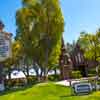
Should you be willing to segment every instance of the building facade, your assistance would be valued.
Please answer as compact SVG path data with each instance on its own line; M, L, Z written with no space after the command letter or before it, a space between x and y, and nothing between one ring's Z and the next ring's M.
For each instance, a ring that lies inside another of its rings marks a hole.
M84 52L81 50L79 45L77 43L74 49L71 53L70 56L71 54L71 59L73 63L73 65L72 65L74 70L79 70L80 71L82 76L85 77L87 76L87 69L88 65L87 61L84 57Z
M97 63L94 61L85 59L84 54L84 50L83 52L78 44L76 44L74 48L71 52L72 53L68 53L66 47L65 47L63 39L62 38L62 42L61 53L59 62L61 73L61 79L66 79L71 78L71 75L70 75L72 71L78 71L76 70L80 71L80 72L82 76L83 77L87 77L88 75L88 71L96 66Z
M72 69L72 64L70 56L67 51L64 44L64 40L62 39L61 53L59 62L61 74L61 80L65 79L63 80L68 79L70 78L70 76Z

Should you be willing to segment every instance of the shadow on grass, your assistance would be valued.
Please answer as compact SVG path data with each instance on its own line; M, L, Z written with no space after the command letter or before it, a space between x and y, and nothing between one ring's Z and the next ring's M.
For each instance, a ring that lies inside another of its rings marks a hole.
M69 94L71 95L66 95L60 96L60 98L64 98L71 97L78 97L76 96L80 97L83 96L87 96L91 94Z
M72 97L75 97L77 95L63 95L65 96L60 96L60 98Z
M26 90L33 87L35 84L31 85L25 86L22 87L14 88L7 89L3 92L0 92L0 96L9 94L10 93L14 93L14 92Z

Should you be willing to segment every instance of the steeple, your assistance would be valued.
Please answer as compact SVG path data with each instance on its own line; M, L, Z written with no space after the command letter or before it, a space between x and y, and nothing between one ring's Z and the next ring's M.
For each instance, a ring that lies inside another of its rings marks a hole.
M63 38L62 39L61 52L59 63L59 64L61 68L61 79L66 79L70 78L70 71L72 67L72 65L71 61L70 56L67 51L65 46Z

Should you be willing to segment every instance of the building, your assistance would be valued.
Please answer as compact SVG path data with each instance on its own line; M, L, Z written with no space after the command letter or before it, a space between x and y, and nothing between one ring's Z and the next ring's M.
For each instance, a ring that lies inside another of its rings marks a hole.
M89 74L88 75L89 69L90 71L93 67L94 69L97 64L98 66L98 62L97 62L90 60L85 59L84 55L84 51L82 50L78 44L76 44L71 52L68 52L66 47L65 49L64 41L62 39L62 45L61 50L60 61L59 59L60 64L59 64L61 68L61 79L66 79L70 78L70 75L71 71L77 71L77 70L81 72L81 74L83 77L87 77Z
M67 51L64 44L64 40L62 39L61 53L59 62L61 73L61 79L65 79L63 80L68 79L70 78L70 76L72 69L72 63L70 57L70 56Z
M87 73L87 68L88 64L86 59L84 57L84 51L81 50L79 45L77 43L74 49L71 53L70 56L71 54L71 59L73 63L73 65L72 65L74 70L79 70L80 71L82 76L85 77L86 77L88 72Z

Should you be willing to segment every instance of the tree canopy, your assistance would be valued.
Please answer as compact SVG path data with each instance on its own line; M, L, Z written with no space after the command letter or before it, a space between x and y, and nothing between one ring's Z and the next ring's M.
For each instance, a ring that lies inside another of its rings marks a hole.
M23 55L27 57L25 58L30 58L34 61L40 66L45 69L47 69L53 64L59 63L58 62L60 53L61 43L62 34L64 30L64 20L60 6L59 0L23 0L22 2L23 6L17 11L16 16L17 32L16 39L20 41L23 48Z

